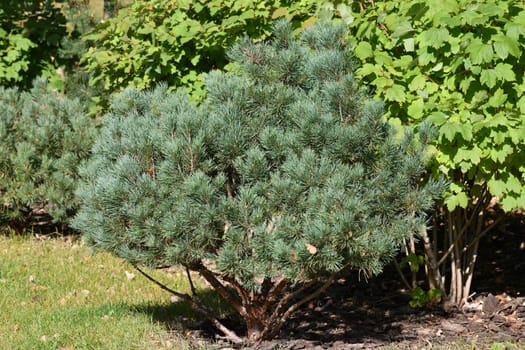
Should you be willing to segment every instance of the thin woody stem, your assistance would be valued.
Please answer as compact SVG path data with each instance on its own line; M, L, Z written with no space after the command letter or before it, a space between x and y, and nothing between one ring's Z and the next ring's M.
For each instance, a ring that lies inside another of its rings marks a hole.
M188 281L190 285L190 290L191 288L192 295L196 296L197 295L196 290L193 283L190 272L190 270L186 265L185 267L186 273Z

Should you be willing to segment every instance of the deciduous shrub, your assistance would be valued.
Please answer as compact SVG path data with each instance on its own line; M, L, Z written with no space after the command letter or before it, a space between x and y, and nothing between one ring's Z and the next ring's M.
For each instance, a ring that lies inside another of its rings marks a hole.
M165 85L144 93L130 88L113 101L90 160L81 170L82 184L78 193L83 204L74 220L74 227L83 232L86 242L97 248L111 251L139 268L143 266L160 267L179 265L200 274L246 322L248 340L252 343L275 336L295 310L324 291L338 274L350 270L376 274L395 253L403 239L423 228L426 219L424 212L432 207L433 200L443 189L442 182L430 180L424 186L420 182L424 169L424 153L430 130L422 124L417 141L410 132L400 140L382 118L382 105L369 99L354 78L352 55L342 27L320 25L306 31L296 40L288 22L278 22L272 40L255 45L245 38L230 50L230 57L238 66L238 74L214 72L207 79L207 98L197 107L180 93L168 93ZM199 296L173 292L209 317L233 342L243 340L210 314L199 302Z
M265 38L270 32L273 18L287 16L296 27L313 15L320 1L314 0L291 1L269 0L260 1L236 0L202 0L194 1L172 0L135 1L130 7L121 10L118 16L103 23L85 38L96 43L84 57L85 68L92 74L91 84L103 83L108 95L131 85L140 89L154 86L161 81L173 87L187 87L197 99L203 95L203 82L200 73L223 68L227 62L224 49L230 46L239 35L247 35L254 38Z
M445 174L451 183L442 208L436 212L435 219L444 222L446 235L424 236L430 287L443 289L448 300L457 305L461 304L469 294L480 237L491 228L486 225L486 214L491 199L496 198L504 211L525 207L525 83L524 79L525 63L525 6L522 1L448 0L424 1L412 0L408 1L361 1L353 3L353 20L349 29L355 40L355 54L362 64L356 74L371 86L377 97L386 101L386 114L390 121L400 124L416 126L428 118L439 128L439 136L434 144L436 151L434 174Z
M22 92L15 88L0 88L0 163L0 221L4 223L29 219L33 213L49 213L56 222L65 222L67 218L76 207L77 202L73 194L77 184L77 167L82 160L87 158L96 130L95 121L87 117L84 109L77 100L72 100L49 89L44 80L38 80L30 91Z
M27 89L31 88L31 84L34 79L44 74L51 75L59 65L58 52L62 38L67 36L66 19L57 4L64 1L40 0L2 0L0 4L0 85L7 86L17 86Z

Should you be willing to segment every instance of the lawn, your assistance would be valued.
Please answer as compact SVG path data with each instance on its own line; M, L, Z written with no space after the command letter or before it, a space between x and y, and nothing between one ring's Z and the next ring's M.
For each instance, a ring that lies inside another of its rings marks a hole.
M137 273L132 266L106 253L93 253L79 242L70 238L41 240L0 234L0 349L120 349L189 349L194 347L184 340L182 334L169 329L167 319L175 320L193 315L185 305L173 301L169 295ZM179 272L155 272L155 276L174 289L185 291L189 289L185 275Z
M183 325L194 324L194 315L187 305L179 302L135 271L132 266L107 253L93 253L78 240L69 238L45 239L0 234L0 349L5 350L49 349L58 350L102 349L106 350L151 349L203 350L213 348L212 344L198 336L198 332L187 330ZM502 341L479 347L474 343L454 337L440 338L435 335L441 324L437 322L430 338L440 340L439 345L423 345L422 340L413 339L419 346L412 347L410 342L386 342L377 340L387 349L424 348L461 349L524 349L523 344ZM151 274L170 287L179 291L189 292L190 288L184 273L176 271L156 271ZM206 293L194 278L199 292L215 310L224 316L225 310L213 293ZM421 328L425 330L431 325L415 324L403 315L399 315L403 324L410 333ZM354 332L353 328L358 322L350 317L359 305L343 311L345 323L349 323L348 334ZM326 309L327 316L316 323L333 318L337 324L337 312L346 309L337 303ZM291 343L302 342L300 330L297 335L284 334L280 342L286 346L289 337ZM343 343L351 344L359 340L355 335L344 339ZM367 330L365 335L373 340L374 330ZM363 318L364 313L355 316L358 320ZM315 312L306 308L305 315ZM392 309L399 310L399 304ZM314 321L312 329L317 328ZM380 310L383 316L386 310Z

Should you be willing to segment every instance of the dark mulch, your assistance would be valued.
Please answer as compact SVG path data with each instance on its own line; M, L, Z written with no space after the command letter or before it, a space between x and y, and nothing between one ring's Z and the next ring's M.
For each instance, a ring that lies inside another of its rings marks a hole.
M338 280L325 295L296 313L276 340L261 343L260 350L280 349L328 349L397 348L404 349L439 348L451 349L462 348L485 349L495 342L508 342L507 349L525 349L525 215L517 215L501 227L485 237L481 245L476 276L472 289L473 295L463 310L445 312L442 308L426 309L413 309L408 306L409 297L403 292L402 285L394 269L389 267L382 275L365 282L354 276ZM197 331L192 333L193 341L210 344L224 349L233 347L225 342L210 339L209 332L205 338ZM196 329L210 328L201 323L191 328Z

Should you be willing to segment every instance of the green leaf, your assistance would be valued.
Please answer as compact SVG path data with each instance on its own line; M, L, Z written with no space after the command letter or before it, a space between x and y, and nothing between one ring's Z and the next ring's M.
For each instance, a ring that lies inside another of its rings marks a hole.
M273 13L272 14L272 19L276 19L281 17L285 17L288 13L288 12L287 8L283 7L282 7L275 9Z
M507 63L498 63L494 69L495 72L497 76L506 81L515 81L516 79L515 74L513 68L513 66Z
M491 194L495 196L502 196L506 191L506 185L504 181L499 180L492 177L487 183L488 188Z
M472 135L473 137L472 130L472 125L469 123L459 124L459 133L463 138L466 141L468 141L472 140Z
M514 38L500 33L493 36L492 37L494 41L493 46L494 46L494 50L499 57L503 59L506 59L510 53L513 57L520 57L521 53L520 47L518 41Z
M478 11L483 15L487 17L501 17L504 15L505 11L499 6L493 3L485 3L487 4L482 4L477 7L477 11Z
M103 65L111 61L113 61L113 58L111 57L111 53L107 51L100 51L96 53L94 57L98 64Z
M360 76L365 77L373 73L377 73L379 69L377 66L369 63L365 63L363 66L357 69L357 72Z
M415 42L413 38L403 39L403 44L406 52L411 52L415 51Z
M438 22L443 24L450 28L453 28L461 26L461 19L457 16L443 16L437 18Z
M440 128L440 134L442 135L451 142L454 140L455 136L458 131L458 124L454 123L444 123Z
M442 135L451 142L455 139L455 134L460 134L465 141L468 141L472 139L472 126L469 124L464 124L453 122L443 124L440 128L440 134Z
M443 62L438 62L435 66L431 68L432 73L433 72L437 72L441 70L442 70L443 66Z
M493 58L494 54L493 50L492 45L481 42L481 39L475 39L471 44L467 46L466 51L468 53L472 63L474 65L491 62Z
M375 62L380 65L385 66L391 66L393 62L392 58L387 52L379 50L376 50L374 53Z
M505 94L501 88L498 88L489 100L488 104L493 107L503 107L503 105L507 99L507 94Z
M519 109L521 113L521 114L525 114L525 95L518 100L517 106Z
M361 41L356 47L354 51L355 56L360 59L363 60L365 59L373 56L373 50L371 45L367 42Z
M459 85L461 91L465 94L466 94L472 82L475 81L474 77L470 76L465 77L467 78L462 79Z
M454 194L449 196L445 199L445 203L449 211L453 211L454 209L458 207L462 208L466 208L468 204L468 196L463 192L459 192L458 194Z
M473 149L469 152L470 161L474 164L477 165L481 162L481 158L483 153L481 149L475 145Z
M444 45L442 44L448 42L449 38L449 31L445 28L437 28L433 27L423 33L420 43L423 46L429 46L438 49Z
M392 86L394 82L393 81L392 79L384 77L379 77L372 81L372 84L381 89L383 89L386 87Z
M412 24L408 21L400 21L395 27L395 29L391 35L392 38L399 38L413 31Z
M420 66L425 66L431 62L435 62L436 60L434 53L430 52L426 51L420 52L418 52L418 62Z
M194 56L191 59L191 64L195 66L199 63L201 56L198 54Z
M518 178L516 178L513 174L509 174L507 179L506 186L507 190L511 192L517 193L521 193L525 187L525 185L520 182Z
M461 13L461 17L462 23L474 26L485 24L487 19L486 16L480 14L472 9L469 9Z
M341 3L336 7L340 17L341 17L346 25L351 24L355 19L352 13L351 9L348 5Z
M433 112L427 119L434 124L434 125L439 126L443 125L448 119L447 115L441 112Z
M506 144L505 144L499 149L494 149L490 150L490 158L496 162L500 163L501 164L505 163L506 158L510 155L513 154L514 150L510 145Z
M490 88L493 88L496 84L498 79L498 75L494 69L486 69L481 72L480 79L480 83L484 84Z
M404 102L406 98L405 95L405 89L402 85L395 84L385 90L385 99L389 101Z
M411 81L408 86L410 91L412 91L421 90L425 88L426 82L426 78L424 75L420 74L421 75L416 75Z
M522 24L517 23L513 22L507 22L504 27L507 36L516 40L519 40L520 36L525 36L525 26Z
M412 56L408 55L403 55L397 59L393 62L393 67L397 68L401 68L402 71L409 68L412 64L414 62L414 58ZM392 70L394 69L389 69L389 71L393 74L398 73L395 75L402 76L405 74L401 74L397 71Z
M413 101L408 108L408 115L417 120L423 117L423 113L425 106L424 100L420 98Z
M519 199L514 197L507 194L501 199L500 203L502 208L504 212L510 212L511 210L525 207L525 200L520 201Z

